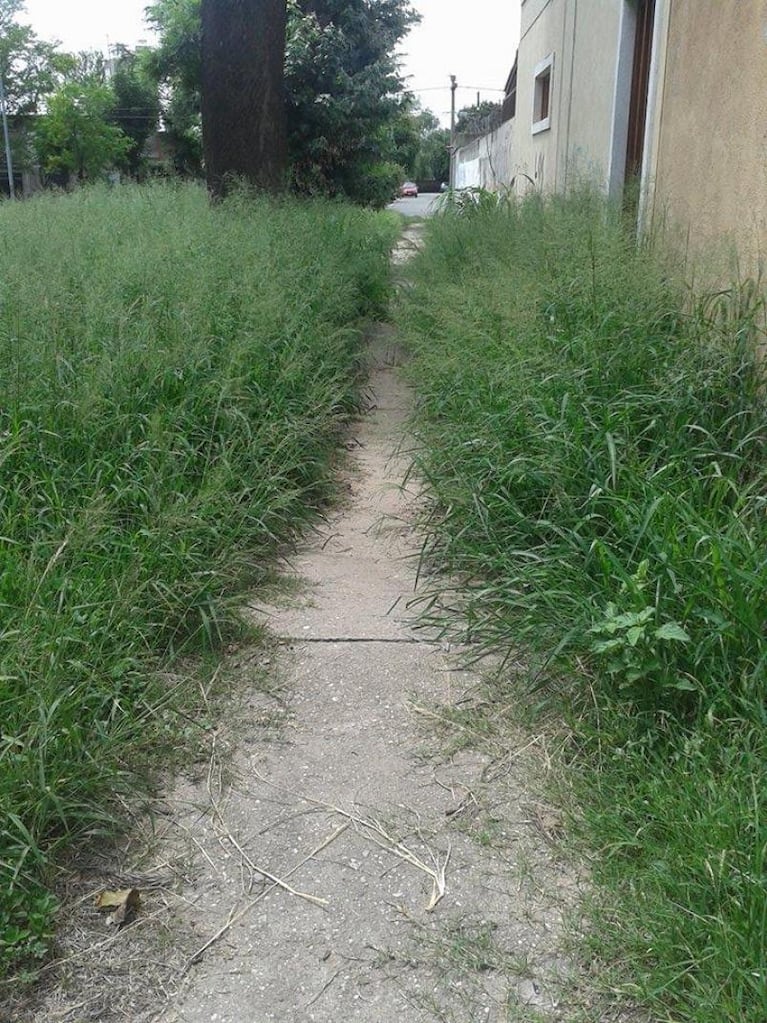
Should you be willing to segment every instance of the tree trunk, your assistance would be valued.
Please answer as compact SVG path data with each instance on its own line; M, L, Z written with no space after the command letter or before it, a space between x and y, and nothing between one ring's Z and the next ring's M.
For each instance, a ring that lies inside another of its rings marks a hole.
M202 0L202 95L203 144L208 187L213 198L222 198L233 179L240 178L260 189L276 193L285 187L287 163L286 110L283 79L285 50L286 0Z

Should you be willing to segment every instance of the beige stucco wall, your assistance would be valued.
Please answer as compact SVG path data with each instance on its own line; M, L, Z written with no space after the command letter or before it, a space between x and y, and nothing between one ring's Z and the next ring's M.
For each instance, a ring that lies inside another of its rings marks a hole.
M561 147L561 181L563 189L571 184L577 175L587 176L606 187L611 167L613 120L616 115L615 106L616 75L623 0L580 0L573 11L574 51L571 97L566 108L562 110L564 138ZM627 122L628 106L624 114Z
M561 90L563 63L563 42L565 38L565 17L568 0L524 0L521 13L521 33L518 58L518 66L515 145L510 166L511 178L516 178L518 190L524 191L531 187L549 191L556 190L558 142L561 124ZM551 128L536 135L532 135L535 67L550 54L554 55L550 104Z
M729 239L737 246L744 270L751 274L767 251L767 0L671 0L657 155L649 214L656 219L664 216L688 234L693 250L706 250Z
M519 57L517 111L511 172L520 191L534 186L545 191L563 191L579 177L588 177L609 189L614 160L615 118L627 119L627 95L624 102L625 110L616 109L616 91L620 58L627 56L621 43L627 0L523 0ZM551 103L551 128L538 134L532 134L535 67L552 52L554 56Z

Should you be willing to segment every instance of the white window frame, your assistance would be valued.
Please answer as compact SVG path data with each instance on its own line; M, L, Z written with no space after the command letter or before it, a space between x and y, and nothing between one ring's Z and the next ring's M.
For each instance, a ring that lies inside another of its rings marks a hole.
M551 129L551 114L553 98L553 85L554 53L552 52L535 66L533 74L533 88L532 135ZM536 121L535 117L539 96L539 81L548 71L549 81L548 112L546 117Z

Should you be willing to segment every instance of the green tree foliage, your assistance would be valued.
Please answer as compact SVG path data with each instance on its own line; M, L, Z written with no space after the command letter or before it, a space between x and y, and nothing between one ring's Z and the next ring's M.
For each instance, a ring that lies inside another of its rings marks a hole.
M107 68L105 60L101 52L97 51L82 51L75 54L64 55L65 67L65 83L77 83L81 85L91 84L95 82L104 85L107 81Z
M172 150L175 170L183 176L200 176L202 172L202 137L200 115L200 87L202 71L201 44L200 0L158 0L146 8L147 19L158 34L160 42L158 48L141 53L147 73L160 85L163 94L162 109L162 120Z
M446 129L436 129L430 133L422 140L415 166L414 177L418 180L433 180L443 182L447 182L449 178L450 166L449 146L450 142L450 132Z
M127 150L123 162L124 168L134 177L139 177L143 166L143 152L148 138L157 127L160 111L157 83L148 73L146 66L140 55L125 48L120 48L110 84L114 94L114 106L111 118L114 123L130 141L130 146Z
M406 94L398 99L398 108L395 116L390 120L383 133L383 145L391 160L402 168L406 176L412 176L414 172L414 166L420 143L418 124L419 111L410 94Z
M438 118L429 111L419 111L414 118L418 133L419 144L412 173L416 180L448 181L450 159L449 154L450 133L447 129L441 128Z
M156 0L146 8L146 17L160 37L159 46L150 53L150 61L156 75L171 86L183 89L190 93L199 93L202 70L200 0Z
M393 51L418 16L406 0L288 0L285 79L287 93L289 149L294 187L301 192L345 195L376 204L396 186L404 171L398 164L408 143L403 125L403 84ZM146 11L161 40L151 62L158 79L166 85L170 99L162 113L170 131L184 143L196 143L199 160L200 0L157 0Z
M62 83L65 72L71 65L71 58L59 52L55 45L39 40L30 27L18 23L16 17L24 11L22 0L0 0L0 71L4 82L8 112L17 122L27 115L37 113L43 98L52 92Z
M417 180L444 181L449 177L449 131L441 128L438 118L429 110L422 110L412 96L406 94L400 101L397 115L391 119L386 129L387 135L386 148L391 154L390 158L401 167L405 177Z
M110 88L97 80L81 83L77 81L69 82L48 100L46 114L40 117L36 125L35 140L38 157L45 172L49 174L74 174L81 180L94 178L110 167L121 164L127 159L132 142L112 120L114 116L114 94Z
M376 166L397 157L396 147L391 146L392 132L402 113L400 98L404 86L394 57L395 46L419 17L404 0L290 0L286 60L286 81L289 97L289 137L295 184L300 191L342 194L366 201L366 185Z
M501 123L502 109L502 103L490 101L483 101L477 105L464 108L457 113L456 120L456 132L464 134L481 135L494 130Z

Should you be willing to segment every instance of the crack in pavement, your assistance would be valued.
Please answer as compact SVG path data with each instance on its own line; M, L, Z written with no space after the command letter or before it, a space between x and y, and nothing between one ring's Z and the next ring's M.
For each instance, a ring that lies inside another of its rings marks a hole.
M324 644L419 644L435 646L427 641L407 637L398 638L394 637L383 638L379 637L299 637L280 636L278 640L279 644L291 644L291 645L316 643Z

